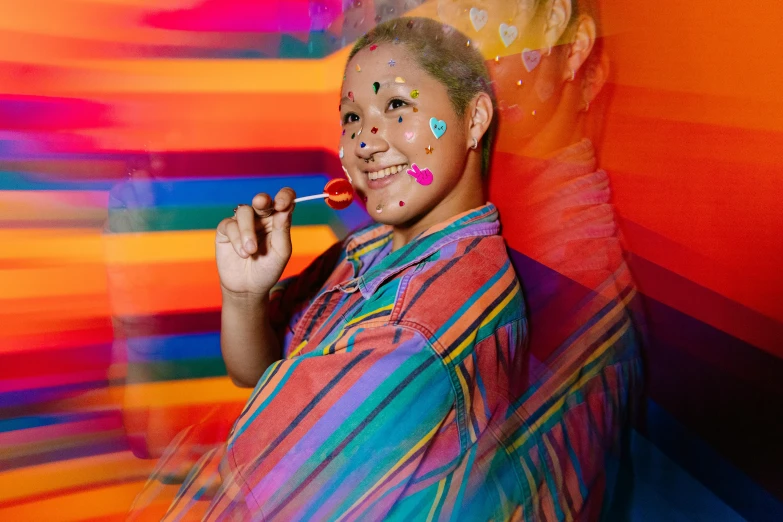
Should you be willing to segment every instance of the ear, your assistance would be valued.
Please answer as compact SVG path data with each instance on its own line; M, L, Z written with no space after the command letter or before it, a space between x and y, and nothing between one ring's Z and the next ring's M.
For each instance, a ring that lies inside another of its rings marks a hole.
M596 26L594 20L589 16L584 15L579 17L574 29L573 40L568 49L566 64L565 79L571 79L580 69L587 60L594 47L596 36Z
M480 92L475 97L471 105L470 119L468 124L467 143L467 147L472 148L474 137L476 141L480 141L489 127L494 116L494 111L492 102L490 96L484 92Z
M583 97L586 103L591 103L602 89L608 78L610 69L609 60L606 54L602 52L600 55L589 60L585 66L584 80L582 85L583 93Z
M544 28L544 41L545 47L550 49L558 43L565 32L567 28L572 12L571 0L552 0Z

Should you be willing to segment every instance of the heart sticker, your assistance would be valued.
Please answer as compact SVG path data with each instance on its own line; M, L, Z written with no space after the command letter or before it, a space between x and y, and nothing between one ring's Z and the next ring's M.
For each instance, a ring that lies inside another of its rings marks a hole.
M439 120L433 116L430 120L430 127L433 133L437 139L443 136L446 131L446 122L442 120Z
M421 170L415 163L413 163L411 169L407 170L408 174L415 178L418 183L424 186L431 184L433 180L433 176L432 172L428 169Z
M510 46L518 36L518 29L514 26L510 26L504 23L502 23L499 28L500 37L506 47Z
M537 50L532 50L527 48L522 51L522 58L523 64L527 71L530 72L534 70L539 64L541 60L541 53Z
M405 132L404 136L407 141L409 142L413 141L414 137L415 137L415 133L411 131L407 131L409 132Z
M470 11L470 19L473 26L476 31L480 31L486 24L488 20L488 14L486 10L482 10L474 7Z

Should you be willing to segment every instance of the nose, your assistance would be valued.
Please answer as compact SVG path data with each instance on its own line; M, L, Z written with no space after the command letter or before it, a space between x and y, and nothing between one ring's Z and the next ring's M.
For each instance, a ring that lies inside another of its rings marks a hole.
M356 155L363 159L368 160L376 154L380 152L388 151L389 145L383 136L382 130L370 124L364 126L360 135L356 137L357 141L356 146Z

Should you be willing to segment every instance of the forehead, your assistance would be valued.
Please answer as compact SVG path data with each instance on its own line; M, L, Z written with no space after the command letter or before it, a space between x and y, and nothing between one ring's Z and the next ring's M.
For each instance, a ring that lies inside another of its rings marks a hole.
M373 51L371 46L366 47L357 53L348 63L346 67L346 83L367 82L371 84L376 81L400 76L406 79L406 83L410 83L409 79L420 82L434 79L417 64L412 53L405 44L384 43L379 45Z

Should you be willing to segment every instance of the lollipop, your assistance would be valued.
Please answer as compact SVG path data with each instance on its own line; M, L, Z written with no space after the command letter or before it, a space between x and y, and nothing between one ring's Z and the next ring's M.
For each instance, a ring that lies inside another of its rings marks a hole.
M341 210L347 208L351 203L353 199L353 188L349 181L341 178L337 178L329 181L325 186L323 193L310 196L301 197L294 199L295 203L322 198L326 198L325 203L334 210Z

